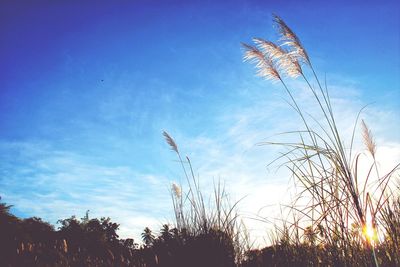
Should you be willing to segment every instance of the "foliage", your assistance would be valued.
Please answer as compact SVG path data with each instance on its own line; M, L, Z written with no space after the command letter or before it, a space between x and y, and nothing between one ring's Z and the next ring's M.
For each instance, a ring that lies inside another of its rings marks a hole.
M0 230L1 237L0 242L0 266L135 266L139 267L152 266L227 266L235 266L234 249L231 238L224 232L212 229L208 233L192 234L187 231L171 228L165 223L156 237L149 228L145 228L142 236L144 244L140 246L131 239L120 239L116 233L118 229L118 224L111 222L110 218L89 219L88 214L80 220L74 216L59 221L60 225L59 230L54 230L54 227L38 218L20 219L9 213L9 208L4 204L0 204L1 213Z
M61 227L56 231L53 226L37 217L24 219L20 219L10 214L9 207L2 203L0 205L0 237L0 266L110 266L114 265L123 266L129 266L133 264L136 259L134 255L136 247L132 239L123 240L118 238L116 232L118 229L118 224L111 222L109 218L93 219L89 219L87 214L86 219L79 220L73 216L67 219L60 220Z

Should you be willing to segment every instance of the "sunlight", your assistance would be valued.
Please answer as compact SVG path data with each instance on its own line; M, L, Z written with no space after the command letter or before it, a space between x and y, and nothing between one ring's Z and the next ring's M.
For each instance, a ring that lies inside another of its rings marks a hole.
M372 245L373 245L378 241L376 228L373 225L372 221L372 217L370 213L368 211L367 216L366 224L363 228L363 233L367 241Z
M364 228L364 235L366 236L367 240L368 240L372 243L374 241L376 234L375 235L375 230L372 226L366 225Z

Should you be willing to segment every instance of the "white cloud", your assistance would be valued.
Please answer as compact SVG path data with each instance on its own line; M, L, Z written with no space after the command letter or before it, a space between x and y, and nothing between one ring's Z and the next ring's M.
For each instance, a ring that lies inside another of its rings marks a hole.
M90 210L90 217L110 217L114 221L121 224L119 234L123 237L133 237L139 242L141 231L147 226L157 229L162 225L160 219L167 220L172 209L168 192L168 178L154 174L141 174L126 166L106 167L91 163L90 159L70 152L52 151L50 147L30 143L20 143L8 144L2 143L2 146L11 146L17 149L21 155L29 161L31 168L26 174L18 172L18 166L13 167L8 176L2 176L2 189L0 193L6 202L13 204L18 211L29 216L38 216L53 223L59 219L63 219L72 216L83 217L86 210ZM24 161L18 164L24 165Z

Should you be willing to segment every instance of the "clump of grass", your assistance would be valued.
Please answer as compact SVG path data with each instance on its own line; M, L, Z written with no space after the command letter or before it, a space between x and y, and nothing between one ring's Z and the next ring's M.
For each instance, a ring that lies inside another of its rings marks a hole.
M174 139L164 130L163 135L170 148L177 154L188 188L184 190L182 185L172 184L171 189L171 193L176 223L176 229L184 236L192 238L218 237L218 246L223 249L224 253L229 252L227 257L232 259L232 261L225 262L223 266L229 266L242 260L245 251L249 250L249 246L246 229L240 220L236 209L239 201L231 204L229 197L220 181L214 185L213 195L209 197L208 204L206 201L201 190L199 179L195 176L190 158L187 156L183 158ZM199 253L207 248L197 248Z
M286 221L278 230L276 243L280 248L285 247L290 248L293 256L306 245L310 248L304 257L309 257L309 264L353 265L360 263L377 266L381 263L399 264L398 256L395 255L399 248L397 236L398 218L394 213L399 195L391 189L391 181L398 179L399 163L387 173L380 175L379 166L376 160L377 147L371 131L362 120L362 137L368 153L373 157L373 164L362 162L363 153L353 154L353 144L360 113L357 116L350 143L347 147L337 125L326 82L323 86L304 47L295 33L279 16L274 15L273 20L280 36L277 43L254 37L254 46L243 43L244 53L244 60L255 64L257 75L273 82L281 83L290 100L289 104L300 117L304 129L286 133L297 135L298 141L290 143L279 143L269 142L265 144L281 145L288 149L280 158L285 160L283 164L290 170L295 180L299 192L290 207L289 212L294 218L290 224ZM286 79L302 78L311 93L315 104L323 119L319 120L304 112L290 87L286 84ZM378 237L383 235L392 236L393 232L396 236L383 243ZM320 262L322 250L325 263ZM362 169L366 169L367 173L362 177ZM317 86L312 86L311 80L315 82ZM394 206L387 203L395 203Z

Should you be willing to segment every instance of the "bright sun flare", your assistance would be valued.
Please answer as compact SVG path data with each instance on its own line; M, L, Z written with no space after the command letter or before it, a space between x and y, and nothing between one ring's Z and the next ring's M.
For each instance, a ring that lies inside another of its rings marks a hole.
M364 231L363 231L365 236L366 236L369 241L373 241L375 238L375 230L372 226L368 225L364 227Z
M372 223L372 219L370 214L368 212L367 215L367 220L366 224L363 228L363 233L369 243L374 244L377 240L377 232L375 228Z

